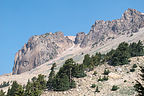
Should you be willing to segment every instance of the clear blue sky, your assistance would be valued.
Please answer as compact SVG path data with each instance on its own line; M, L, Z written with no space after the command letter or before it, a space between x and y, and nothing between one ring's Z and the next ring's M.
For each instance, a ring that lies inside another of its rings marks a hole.
M60 31L64 32L65 35L74 35L78 32L84 32L88 33L92 24L94 24L95 20L111 20L120 18L122 14L126 9L131 8L137 9L139 11L144 12L144 0L0 0L0 74L2 74L12 72L12 68L14 63L14 58L15 54L28 40L32 35L38 35L43 34L47 32L53 32Z

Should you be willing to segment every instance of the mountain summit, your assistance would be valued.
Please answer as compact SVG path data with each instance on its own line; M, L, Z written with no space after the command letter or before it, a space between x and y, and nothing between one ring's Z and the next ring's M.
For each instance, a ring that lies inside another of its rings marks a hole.
M131 34L137 32L140 28L144 27L144 14L143 14L138 11L134 9L129 9L125 11L121 18L116 20L108 21L99 20L94 23L96 24L93 24L91 28L89 33L87 35L83 36L85 34L79 34L79 32L76 38L77 41L78 42L80 42L80 46L83 47L94 45L96 45L101 42L101 43L110 39L116 38L117 37L121 35L127 34ZM77 38L78 38L81 37L84 39L82 40L78 40Z
M66 38L62 32L55 32L57 33L52 34L54 33L47 33L43 35L38 36L34 36L29 39L28 43L23 46L23 48L16 53L15 59L14 63L15 62L13 69L13 74L19 74L30 70L50 60L51 59L55 58L56 56L64 51L68 48L72 47L72 44L73 46L72 40L70 40L67 36Z
M132 36L134 32L135 33L139 31L139 29L144 27L144 14L134 9L129 9L125 11L121 18L116 20L108 21L99 20L95 22L92 26L89 33L87 34L86 34L83 32L78 33L75 38L74 43L68 36L64 36L62 32L51 33L47 33L39 36L34 36L29 39L27 44L24 45L22 49L17 52L15 58L13 70L13 74L19 74L24 72L29 71L34 68L43 64L50 60L54 59L55 58L60 54L66 50L74 46L81 46L79 47L84 48L88 47L91 48L100 46L101 44L105 44L106 41L112 40L119 37L120 36L124 35L128 36Z

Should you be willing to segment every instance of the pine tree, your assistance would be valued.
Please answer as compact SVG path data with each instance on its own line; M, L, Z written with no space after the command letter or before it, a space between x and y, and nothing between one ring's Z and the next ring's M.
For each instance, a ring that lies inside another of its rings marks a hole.
M32 79L32 82L29 81L31 80L28 80L25 91L25 96L39 96L43 93L42 92L46 87L46 81L44 80L45 76L40 74L39 73L38 78L33 77L36 79Z
M63 91L67 90L71 88L74 88L75 87L75 83L72 78L73 77L75 76L75 73L74 73L77 68L75 67L77 66L75 62L74 62L72 58L71 58L67 60L66 59L65 63L60 69L54 78L53 77L52 84L53 90L58 91Z
M76 65L76 64L73 60L71 57L70 59L66 60L64 66L63 64L63 68L62 66L57 74L60 76L63 72L64 73L69 77L70 83L71 81L73 76L74 70L75 72L74 68Z
M91 58L95 66L98 66L101 62L102 58L102 54L100 53L96 53L94 57L93 55Z
M53 89L52 84L52 82L55 76L55 73L54 68L56 67L56 63L54 63L51 68L51 72L50 72L48 81L47 82L47 87L50 91L51 90Z
M7 96L24 96L24 90L22 86L20 85L15 81L14 81L11 88L8 89L8 91Z
M41 74L39 74L37 79L36 82L39 83L39 88L38 86L39 90L47 89L46 88L46 83L45 76Z
M135 82L137 82L134 87L136 88L134 89L138 92L138 96L144 96L144 85L138 81ZM142 82L144 81L144 67L140 67L141 69L141 74L140 74Z
M40 82L36 81L37 82L33 82L32 85L32 96L40 96L41 95L43 90L42 87L43 85L40 84ZM45 85L46 85L46 84L45 83Z
M91 59L89 55L87 53L84 57L83 63L87 68L89 66L90 60Z
M32 82L31 84L30 80L28 80L25 91L25 96L33 96L32 89L33 89L32 86Z
M64 73L62 73L59 77L58 75L54 78L53 83L53 87L55 91L64 91L70 89L70 84L69 77Z
M23 85L19 85L19 87L17 91L16 90L16 95L14 96L24 96L24 90L22 86Z
M84 69L83 64L76 64L73 69L72 74L72 76L78 78L85 77L86 75L84 71Z
M130 58L129 47L128 43L122 42L118 47L114 53L110 61L110 64L115 66L120 65L128 64L129 60L128 59Z
M134 42L130 44L129 48L130 47L131 58L132 57L139 56L143 56L144 54L144 47L141 41L139 39L139 42L137 43Z
M134 43L131 43L129 47L131 48L129 48L130 50L131 57L133 57L137 56L137 43L133 42Z
M139 39L139 42L137 44L137 56L143 56L144 54L144 47L141 41Z
M5 92L2 90L0 90L0 96L5 96Z
M142 84L138 81L135 82L137 82L134 87L136 88L134 89L138 92L138 96L144 96L144 88Z

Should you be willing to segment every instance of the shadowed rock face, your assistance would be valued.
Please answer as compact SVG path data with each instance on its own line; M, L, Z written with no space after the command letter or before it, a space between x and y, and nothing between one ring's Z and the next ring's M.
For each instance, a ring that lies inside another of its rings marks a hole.
M62 52L73 45L73 43L69 38L64 36L62 32L56 32L55 34L51 33L47 33L43 35L38 36L34 36L29 39L28 43L24 45L22 49L17 52L15 58L13 70L13 74L19 74L32 69L50 60L51 59L55 58L58 54Z
M84 33L80 34L77 35L76 40L76 45L77 43L77 42L81 42L80 47L85 47L98 44L98 43L109 40L109 39L113 39L117 37L118 36L122 35L131 34L138 31L140 28L144 27L144 14L137 11L138 10L133 9L130 9L126 10L120 19L110 21L106 21L100 20L96 21L94 25L92 25L90 32L86 35L84 37ZM83 41L82 39L83 37Z
M85 33L83 32L79 32L81 33L77 33L74 43L76 44L80 44L83 40L85 36Z

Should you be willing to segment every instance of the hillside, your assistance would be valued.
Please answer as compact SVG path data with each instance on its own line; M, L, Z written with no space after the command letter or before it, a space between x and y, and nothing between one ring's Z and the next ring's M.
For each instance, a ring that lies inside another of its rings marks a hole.
M2 75L0 77L0 84L5 81L6 82L11 81L9 82L16 81L22 85L26 85L28 81L35 76L37 77L40 74L46 75L46 81L48 78L52 64L56 63L55 71L57 72L63 65L67 59L72 58L77 63L81 64L86 54L90 54L90 56L94 55L96 52L107 53L112 49L116 49L121 42L128 42L129 44L133 42L138 42L140 39L144 45L144 14L134 9L129 9L124 12L121 18L116 20L110 21L97 21L92 27L88 35L83 32L78 33L76 36L64 36L63 32L50 33L52 32L41 35L31 37L25 45L16 53L14 66L13 68L13 72L8 74ZM130 72L130 70L135 63L138 66L143 66L144 58L143 56L140 57L133 57L129 59L131 60L130 64L122 66L116 66L116 67L108 65L107 63L97 66L93 71L87 72L87 76L83 78L74 78L77 84L75 88L67 91L61 92L47 91L47 90L43 92L42 96L135 96L135 92L133 86L135 84L135 80L139 78L138 73L139 75L139 67L136 68L135 72ZM101 82L97 82L98 78L103 75L103 73L106 68L110 70L110 74L107 76L109 77L108 81ZM93 84L99 85L100 93L95 93L95 88L89 87ZM120 88L116 91L111 91L112 85L116 85ZM8 86L0 89L6 91L8 90ZM95 70L98 74L94 75L93 74Z
M125 41L130 43L133 42L137 42L139 39L143 41L144 40L143 36L144 38L144 29L140 29L140 31L139 32L132 34L134 35L130 37L126 36L125 35L120 37L116 39L114 39L106 43L105 44L98 47L93 48L91 49L87 47L88 48L81 48L78 46L72 46L72 47L68 49L60 55L57 58L50 61L30 71L22 73L22 74L15 75L9 74L4 75L0 76L0 83L2 83L4 81L15 81L15 80L19 82L21 84L26 84L29 78L30 80L33 77L38 75L39 74L43 74L47 76L49 75L47 74L49 74L52 63L54 63L54 61L57 65L56 70L57 70L62 66L65 61L66 60L70 58L74 58L74 61L81 63L83 59L85 53L86 55L87 53L93 55L91 54L95 54L95 52L100 52L104 53L109 51L113 48L116 48L120 42L121 42ZM5 88L3 89L6 90L9 88L7 87ZM84 53L83 55L81 54ZM104 69L103 67L102 69ZM24 77L26 78L23 78Z
M135 79L136 81L138 77L139 79L139 67L137 67L135 72L130 72L131 67L132 69L133 64L137 64L137 66L144 66L144 57L135 57L130 59L131 61L129 65L119 66L116 67L110 66L107 64L101 65L97 67L92 71L91 72L87 72L87 76L83 78L77 79L78 78L73 79L76 81L77 85L77 87L68 91L60 92L54 92L48 91L44 92L42 96L135 96L135 92L136 93L134 89ZM98 83L98 78L101 76L103 76L104 70L106 67L109 71L110 69L109 77L108 81L99 81ZM91 88L92 83L93 84L96 84L96 86L99 86L99 93L96 93L95 90L97 88ZM116 85L120 88L116 91L111 91L111 89L113 85ZM94 75L93 74L95 70L97 73L98 74Z
M68 49L75 45L83 49L87 48L85 47L90 47L90 49L96 47L94 48L100 47L108 42L110 42L114 40L112 39L123 38L123 39L126 38L122 36L129 36L127 37L133 36L133 34L137 33L140 29L144 27L144 14L134 9L130 9L126 10L120 19L113 20L111 21L107 21L99 20L95 21L95 24L93 24L88 34L86 34L83 32L77 33L76 37L74 38L69 37L71 36L63 36L65 35L61 32L51 33L51 32L41 35L36 36L32 36L24 46L17 52L15 57L13 70L12 74L20 74L24 72L29 71L57 57Z

